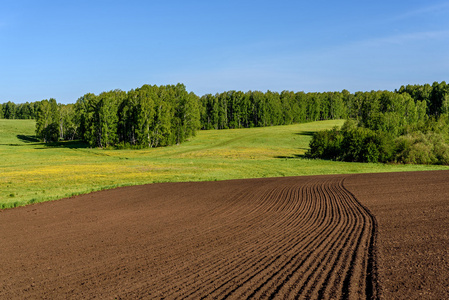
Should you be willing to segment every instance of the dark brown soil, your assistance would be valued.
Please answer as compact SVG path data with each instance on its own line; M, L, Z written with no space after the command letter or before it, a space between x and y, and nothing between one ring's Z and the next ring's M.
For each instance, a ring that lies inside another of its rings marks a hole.
M375 216L378 223L378 237L377 241L380 284L384 299L449 299L449 171L436 171L434 172L422 172L383 174L372 174L348 176L344 183L345 187L352 192L359 201L368 207Z
M448 252L449 172L423 172L414 173L276 178L197 183L171 183L122 188L57 201L0 211L0 238L2 259L0 263L0 299L115 298L131 299L138 298L191 298L273 299L284 298L377 298L448 298Z

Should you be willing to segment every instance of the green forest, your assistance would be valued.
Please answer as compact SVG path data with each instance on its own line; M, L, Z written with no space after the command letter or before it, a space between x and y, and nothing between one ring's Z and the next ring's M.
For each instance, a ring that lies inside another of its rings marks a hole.
M449 85L444 82L431 84L402 86L396 91L378 91L349 93L350 91L313 93L282 91L283 92L233 91L199 96L187 91L183 84L161 86L147 85L128 91L114 90L96 95L89 93L81 97L73 104L60 104L54 99L21 104L9 102L0 105L0 118L11 119L36 119L36 136L45 142L55 142L63 140L81 140L92 147L111 148L141 148L166 146L180 143L195 135L196 130L260 127L291 124L322 120L347 119L343 127L314 133L307 157L347 161L434 164L449 164Z
M422 164L438 164L449 165L449 88L446 82L429 85L414 85L402 86L397 92L383 92L355 93L352 107L348 107L348 119L342 127L318 132L314 135L310 145L310 150L305 154L311 158L320 158L336 160L360 162L384 162Z

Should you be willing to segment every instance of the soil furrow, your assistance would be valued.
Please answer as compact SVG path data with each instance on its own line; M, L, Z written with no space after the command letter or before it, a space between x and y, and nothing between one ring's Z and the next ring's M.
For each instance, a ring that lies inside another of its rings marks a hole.
M313 263L314 268L306 270L302 277L296 276L294 285L296 288L295 294L299 293L311 294L316 288L319 282L320 278L330 270L326 269L334 264L333 263L329 263L339 258L339 253L344 252L344 248L351 236L350 234L347 234L347 220L342 213L336 210L337 219L334 219L335 225L330 233L324 234L328 242L327 244L323 243L323 246L317 249L318 253L310 256L314 258ZM301 272L295 272L292 274L301 274Z
M378 297L376 249L376 219L344 186L343 177L319 176L311 177L273 178L220 182L159 184L119 189L21 208L4 211L0 214L0 235L4 255L11 258L0 263L0 280L5 283L0 289L0 299L22 298L170 298L197 299L208 298L225 299L332 298L374 298Z

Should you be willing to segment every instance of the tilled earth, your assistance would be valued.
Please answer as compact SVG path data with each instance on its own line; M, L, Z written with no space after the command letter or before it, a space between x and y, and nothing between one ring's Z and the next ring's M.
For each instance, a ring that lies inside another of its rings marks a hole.
M0 211L0 299L73 298L162 299L185 298L276 299L283 298L326 299L416 298L449 299L449 171L277 178L195 183L168 183L122 188L8 210Z
M379 276L383 295L385 299L449 299L449 171L436 171L434 172L420 172L354 175L348 177L344 184L362 204L367 206L376 218L379 226L377 241Z

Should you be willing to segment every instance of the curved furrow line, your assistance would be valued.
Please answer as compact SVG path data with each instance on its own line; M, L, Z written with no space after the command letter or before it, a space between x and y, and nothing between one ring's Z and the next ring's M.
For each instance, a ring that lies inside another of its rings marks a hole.
M342 243L343 233L341 232L335 236L330 234L334 232L339 232L339 228L342 226L339 222L335 222L334 217L335 213L331 211L331 216L330 220L334 220L334 222L331 222L332 226L325 232L319 233L316 237L317 244L315 246L307 248L308 255L301 260L294 262L288 269L286 268L282 278L277 280L285 284L278 285L274 291L269 295L272 297L279 293L284 294L289 292L296 286L298 286L298 282L302 282L302 286L304 289L307 285L314 282L310 281L320 275L319 269L326 261L330 257L332 258L333 249Z
M211 234L221 229L221 238L231 238L239 227L238 235L245 239L240 245L240 249L233 249L235 254L230 257L228 252L232 248L212 249L198 260L187 266L175 286L170 285L170 278L166 277L165 283L158 287L161 295L172 298L236 298L240 299L251 298L257 299L262 298L272 299L286 297L323 298L327 296L334 298L347 298L355 295L359 298L371 298L376 292L375 275L373 271L374 260L369 258L374 248L373 227L374 217L344 188L342 180L316 180L306 184L296 185L292 183L275 187L262 188L253 193L242 192L212 210L214 215L222 220L224 216L229 216L220 224L213 224L202 234ZM263 253L276 253L276 255L263 255Z
M366 263L368 259L366 248L369 248L369 243L372 224L367 217L368 213L351 194L345 190L340 180L334 187L334 193L341 196L341 202L346 202L346 206L351 217L354 221L355 231L354 239L347 249L346 262L342 262L340 266L336 267L344 277L343 282L335 283L331 290L329 290L330 284L325 284L321 290L306 294L306 297L321 298L325 295L336 295L336 290L338 297L345 298L351 297L360 298L371 298L373 293L366 293L366 282L369 281L366 277ZM350 260L347 259L349 255Z
M17 280L20 291L11 290L10 295L27 295L31 298L54 298L58 290L65 291L67 298L112 298L116 296L120 298L245 299L340 299L351 298L378 299L380 291L377 282L376 247L377 222L374 217L345 186L343 176L323 176L319 177L265 179L207 185L209 191L197 196L202 187L194 185L172 185L176 187L191 187L193 190L177 190L173 195L158 189L149 188L141 199L136 196L131 199L138 207L116 203L114 207L121 213L106 211L104 218L101 213L89 214L82 226L75 227L76 223L62 222L69 230L61 241L64 230L52 236L44 235L51 242L35 242L42 252L22 265L23 270L17 274L31 274L39 280L36 286ZM26 214L39 226L46 226L55 206L61 216L75 220L73 213L67 214L66 204L48 207L38 207L40 215L36 216L29 210ZM58 262L59 269L51 270L53 260L60 248L66 257ZM35 253L22 247L27 253L14 256L14 261L24 260ZM85 227L89 242L84 235L75 235L75 228ZM91 234L93 221L103 229ZM11 235L9 255L17 247ZM20 264L7 264L7 270L14 270ZM72 281L73 290L63 284ZM117 221L131 220L125 226ZM88 210L80 210L80 215L88 214ZM20 228L26 228L29 223L23 223ZM33 239L24 237L24 243Z
M343 281L342 274L345 274L345 270L349 260L350 252L345 251L348 247L351 248L354 243L355 237L359 234L354 230L358 229L355 226L356 219L350 209L350 207L344 204L345 200L339 189L332 188L335 185L331 185L332 191L332 195L338 199L335 200L340 202L339 209L339 213L342 213L348 221L346 226L352 230L345 233L346 239L343 247L339 248L338 253L334 258L332 264L329 266L336 266L329 270L328 269L325 279L321 284L321 288L314 293L320 298L323 298L325 294L334 295L335 299L341 297L341 285ZM346 209L342 208L345 206Z
M345 280L344 280L342 289L344 292L343 296L348 298L350 294L355 295L363 295L362 291L364 290L364 281L361 280L365 278L364 277L363 270L366 258L368 258L364 254L363 248L366 247L369 236L367 229L370 225L366 221L360 213L359 211L355 211L358 217L358 224L363 224L359 229L359 233L357 241L352 250L352 254L351 259ZM357 209L356 205L354 209Z
M342 185L342 181L340 181L335 185L333 185L333 192L340 197L342 202L346 202L349 214L355 222L354 225L355 233L353 242L349 245L348 252L345 257L345 262L342 261L337 272L340 275L333 285L328 284L323 286L323 287L318 293L312 294L312 297L320 297L325 294L330 295L335 295L335 293L328 293L338 291L338 295L344 298L357 295L357 298L369 297L360 291L364 289L363 274L359 271L364 269L366 260L367 260L365 255L363 255L363 249L366 247L367 239L371 235L365 230L371 226L370 222L367 222L365 212L360 209L360 205L355 198L348 194ZM343 282L341 282L341 274L345 274L345 278ZM347 261L350 253L350 261ZM349 283L351 283L351 287L349 287ZM331 290L328 286L332 286Z
M191 280L198 274L205 274L208 270L212 273L217 271L218 265L217 263L211 265L211 260L215 257L225 257L229 251L229 249L224 249L217 252L218 248L212 249L208 248L208 252L202 252L201 258L200 256L194 265L190 265L176 274L183 279L181 279L176 281L179 288L179 285L184 290L195 284L196 280ZM215 217L220 216L217 212L222 209L221 216L228 216L228 218L224 219L225 223L214 224L200 233L203 235L211 234L229 227L229 236L235 232L235 227L228 226L234 222L239 223L231 216L236 214L235 207L239 207L239 213L245 210L244 204L248 202L247 200L253 197L251 191L239 193L234 199L230 199L223 204L218 207L220 208L215 207L211 210L216 214ZM152 290L158 290L162 295L170 294L174 287L170 283L174 279L172 274L167 274L165 278L166 285L161 285L161 282L155 282L151 285L147 285L145 289ZM166 263L179 261L186 253L179 253L180 256L173 256L169 258L165 257ZM195 268L195 273L190 272ZM185 274L191 274L191 276L185 276ZM253 208L249 204L248 208ZM221 251L224 255L219 255Z
M235 269L233 273L237 273L240 275L237 277L233 277L222 284L213 291L218 293L218 290L224 287L228 282L233 281L249 281L259 273L266 269L270 267L273 263L281 258L280 256L277 257L265 257L265 263L261 265L261 261L254 263L254 259L250 258L243 262L236 262L236 264L242 271ZM278 195L285 193L287 189L285 188L280 191L272 191L273 199L284 199L286 198ZM268 241L267 246L271 248L269 252L273 252L273 246L279 245L273 241L268 240L264 237ZM247 248L246 252L254 251L264 245L260 244L255 244L253 249ZM279 251L275 251L275 253L283 253L290 250L286 249L279 249ZM271 227L267 229L267 230L271 230ZM258 267L255 269L253 268Z
M301 223L308 223L307 219L301 217L308 214L308 210L312 207L305 205L308 203L304 201L298 201L298 198L293 196L288 190L284 189L278 197L285 200L283 202L289 204L282 204L284 213L280 214L283 212L278 210L273 213L279 214L279 218L276 222L264 224L264 230L270 231L271 230L278 230L285 231L293 227L297 228L298 225L301 225Z
M355 202L346 194L341 186L341 181L336 186L335 193L340 195L342 201L347 202L347 207L351 217L354 221L354 232L352 241L345 256L345 260L339 265L339 274L346 274L342 283L341 280L341 275L338 281L334 283L332 290L342 292L342 297L347 298L349 294L363 296L358 290L363 289L364 283L356 279L364 277L358 273L353 271L363 269L365 260L363 255L360 255L361 250L366 243L367 234L366 229L369 225L366 221L364 216L360 210L357 202ZM318 295L325 294L328 287L323 287L318 293ZM351 282L355 288L349 288L349 283Z
M288 268L294 267L295 262L299 259L301 265L305 264L312 263L318 259L313 256L314 252L309 250L320 247L323 241L316 237L323 236L327 236L327 233L333 229L329 227L330 223L322 223L321 225L325 227L318 231L313 231L311 235L308 236L308 239L303 239L300 245L301 249L296 250L301 250L292 255L289 261L279 268L277 272L271 278L267 279L265 283L260 286L253 292L252 296L260 297L267 293L263 291L272 289L271 285L281 282L281 283L285 282L285 277L288 277L292 275L286 274L285 273ZM305 258L301 262L300 258L305 256ZM312 262L309 260L312 259Z
M234 274L236 270L232 269L229 270L229 264L225 261L223 262L219 260L212 264L206 255L203 256L203 260L198 262L199 267L195 268L196 273L201 273L203 277L211 277L206 283L202 283L203 286L208 286L208 282L214 282L216 278L213 278L214 274L218 274L214 276L220 277L222 281L224 277L220 274ZM257 205L254 205L252 209L245 214L245 222L252 224L257 224L256 219L261 217L257 211L264 208L259 208L263 205L271 205L272 200L278 198L273 190L270 190L264 193L258 193L260 198L256 199ZM182 284L184 292L187 288L192 288L198 284L195 280L191 279L197 275L193 274L187 277ZM252 258L249 258L244 261L235 261L236 265L241 266L245 266L248 262L260 267L264 265L259 261L254 263ZM264 246L260 244L255 244L253 249L246 249L246 252L252 251ZM235 234L235 228L229 228L229 235ZM167 294L169 287L167 287L167 290L162 290L163 294ZM249 229L244 227L241 232L247 231ZM225 228L222 223L218 228ZM238 223L241 220L236 220L232 219L233 221ZM247 202L252 202L251 199L247 199ZM219 256L218 253L214 252L215 256ZM255 198L254 194L251 198ZM196 292L199 289L195 289ZM253 216L255 217L248 217Z
M344 249L349 242L350 236L344 229L348 227L349 218L347 218L347 214L345 210L341 208L341 204L334 201L332 193L327 194L336 204L333 210L333 221L334 225L332 232L326 237L328 240L327 244L323 240L323 247L318 249L311 253L314 260L312 265L314 268L309 267L308 271L302 274L296 271L300 269L301 265L299 265L291 272L292 282L289 288L285 293L289 294L293 293L294 294L300 293L312 289L311 287L317 286L319 281L327 271L323 266L329 266L335 264L335 261L340 259ZM326 278L322 281L326 282Z
M287 241L283 240L275 241L272 242L272 245L281 245L283 246L276 248L278 249L271 249L276 253L281 253L293 255L297 250L298 249L294 249L298 247L297 238L293 238L293 239ZM277 255L277 259L272 264L277 263L278 266L280 262L285 264L285 260L290 258L289 257L289 256L284 255L282 256L278 256ZM283 231L285 230L285 226L279 226L279 230ZM276 266L277 267L271 269L275 270L282 269L282 267ZM233 289L229 294L225 296L228 296L237 289ZM280 261L283 256L283 260L284 261ZM297 227L292 228L297 230ZM291 235L291 232L287 230L287 233L288 231ZM297 220L301 220L298 217ZM251 279L255 277L253 275ZM283 222L279 222L279 224L281 223ZM293 246L289 246L292 245L293 243ZM254 283L251 284L254 285ZM307 233L306 236L308 235Z
M326 286L333 286L334 297L337 297L341 295L340 289L338 287L341 281L342 274L345 274L349 262L350 252L348 249L352 249L357 241L358 234L360 234L357 227L357 218L354 214L350 206L342 199L337 198L335 203L340 205L344 212L342 220L344 222L343 230L339 239L342 243L336 243L336 246L331 249L327 250L326 254L329 259L320 261L321 271L314 274L315 278L310 287L305 291L305 297L312 298L319 298L324 296L323 292ZM338 277L334 275L334 281L331 282L332 274L338 274ZM329 195L337 196L334 190Z
M229 265L225 262L220 262L215 265L207 264L205 258L204 263L198 262L202 265L206 265L205 269L196 268L196 272L198 275L198 271L205 275L205 272L213 273L218 274L222 274L235 273L234 269L229 269ZM169 290L182 290L185 292L186 288L193 289L193 293L200 291L202 286L199 286L194 284L190 284L190 288L187 284L196 282L190 278L186 278L184 284L178 282L178 286L169 288ZM266 206L271 205L270 208L275 206L271 203L275 202L276 203L279 198L284 198L275 191L270 191L267 193L263 193L266 195L262 199L262 203L265 202ZM251 264L248 269L252 270L255 266L261 268L264 264L261 260L255 261L251 259L246 259L248 260L244 262L240 261L239 265L247 266L248 263L252 263ZM203 283L204 286L210 286L210 283L215 281L215 278ZM256 205L254 210L263 209L263 205ZM272 260L267 261L267 267L272 264ZM229 280L235 280L235 277L231 276ZM163 294L167 294L168 290L164 290L166 292L162 291ZM255 245L259 247L262 245ZM274 198L277 201L273 201ZM269 208L264 210L270 210ZM255 220L251 220L252 223ZM205 292L203 289L201 292ZM221 271L223 268L223 272ZM249 249L245 250L248 251ZM186 296L186 294L183 295Z
M348 225L342 222L342 226L348 226L346 230L348 233L345 242L341 242L342 234L336 236L335 245L340 245L339 255L335 258L332 256L338 248L330 249L323 249L327 257L332 257L331 261L325 260L317 254L312 252L310 256L315 257L315 261L320 261L321 266L331 266L331 268L325 268L321 273L327 275L319 285L316 280L311 287L320 287L320 289L312 289L305 294L307 299L309 295L314 298L322 298L324 292L328 286L333 286L333 291L337 291L331 280L338 277L334 275L328 276L331 274L344 272L345 278L342 286L341 281L341 275L338 276L340 283L340 293L337 294L347 298L349 296L346 291L351 291L351 296L356 294L362 298L362 293L354 287L359 285L363 290L363 285L360 284L364 275L358 275L359 281L354 274L354 270L359 269L364 267L366 261L365 256L360 254L366 241L369 236L366 232L365 228L369 227L364 216L363 212L355 198L351 199L345 191L340 182L330 184L327 192L323 190L329 199L335 198L334 204L337 208L336 215L343 214L343 220L346 220ZM273 298L284 286L288 286L288 282L284 279L280 288L278 287L268 298ZM258 297L267 295L254 293L251 295ZM338 206L342 206L347 213L342 213ZM332 297L339 297L334 293L326 295L333 295ZM294 270L293 274L299 271L298 267ZM349 281L351 284L351 288L347 287ZM366 297L370 298L371 294L367 293ZM332 201L328 201L328 205L332 205ZM318 195L323 191L316 191ZM347 260L351 255L351 261ZM332 261L338 261L338 263L332 263ZM315 268L315 274L319 267ZM278 281L279 279L272 278L273 280ZM321 277L319 273L316 277ZM343 255L344 251L348 253ZM299 294L302 294L300 289Z
M360 255L358 256L363 256L363 265L359 272L359 287L363 281L364 293L368 299L377 299L380 293L377 278L376 242L377 234L377 222L374 216L366 207L361 204L351 192L344 187L344 178L340 183L341 190L348 196L357 208L361 215L363 215L366 232L364 236L368 239L362 243L359 249ZM351 291L355 289L356 284L355 280L352 280L352 287Z
M284 253L292 250L289 248L290 243L281 243L279 244L274 241L272 241L268 240L268 246L271 246L270 252L280 253ZM281 258L281 257L278 256L275 260L267 258L267 266L263 268L259 268L259 270L263 270L269 268L271 264L272 264ZM236 261L236 265L240 266L241 269L245 270L249 270L250 273L256 271L256 275L258 273L257 270L251 271L251 267L247 268L245 265L246 262L242 263L243 262L237 263ZM273 246L277 246L278 245L287 245L288 248L280 249L273 249ZM243 273L239 272L238 273L245 278L247 271L242 274ZM262 245L258 244L260 245L256 245L256 247L260 247ZM250 259L248 263L253 263ZM231 279L233 280L237 280L239 279L233 278ZM284 194L286 190L287 189L283 189ZM276 199L280 197L276 195ZM281 197L281 199L285 199L285 197ZM276 193L275 191L273 195L277 194ZM248 276L251 277L255 277L253 276ZM286 228L284 227L285 228L281 230L283 230ZM222 287L223 285L219 286Z

